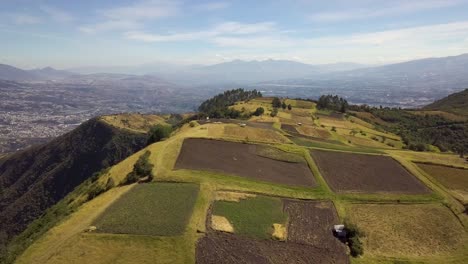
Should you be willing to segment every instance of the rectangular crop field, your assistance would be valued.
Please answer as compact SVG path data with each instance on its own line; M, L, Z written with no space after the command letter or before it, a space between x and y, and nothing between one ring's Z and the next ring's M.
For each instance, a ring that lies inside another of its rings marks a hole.
M286 224L287 216L283 211L283 205L281 199L273 197L257 196L252 198L242 199L238 201L215 201L213 205L212 212L213 215L225 217L232 225L236 234L254 237L264 239L270 239L272 236L274 223L285 225Z
M214 232L208 234L199 240L196 247L196 263L203 264L216 264L220 263L227 264L250 263L273 264L287 263L296 264L325 263L335 263L346 264L350 262L347 256L337 255L327 250L309 245L271 240L260 240L242 236L218 232Z
M344 246L332 233L333 226L341 223L333 203L328 201L301 201L289 199L284 199L284 211L289 215L288 228L288 240L286 241L311 245L322 248L326 248L333 251L337 254L345 254L346 250Z
M201 139L185 139L178 158L175 165L175 169L205 170L237 175L258 180L281 184L297 186L306 186L313 187L317 185L311 171L306 163L300 163L277 160L257 155L257 145L215 140Z
M434 178L453 193L456 197L460 198L464 203L468 202L468 169L456 168L446 166L429 164L417 163L418 166L428 174Z
M378 192L391 193L414 194L424 194L429 193L429 189L415 177L408 172L403 166L390 157L386 156L358 154L341 152L312 150L311 155L316 162L321 173L331 188L335 191L376 193Z
M94 224L97 228L97 232L107 233L126 234L145 235L168 236L181 235L184 231L192 212L194 204L196 200L199 188L198 185L187 183L153 183L149 184L139 184L112 204L107 210L95 220Z
M416 204L410 205L396 204L392 205L364 204L353 204L346 207L346 214L350 221L358 226L359 229L364 232L365 236L361 239L364 243L364 257L368 256L401 257L425 257L430 258L439 255L443 255L452 253L456 251L462 251L466 240L466 233L463 227L449 209L437 204Z

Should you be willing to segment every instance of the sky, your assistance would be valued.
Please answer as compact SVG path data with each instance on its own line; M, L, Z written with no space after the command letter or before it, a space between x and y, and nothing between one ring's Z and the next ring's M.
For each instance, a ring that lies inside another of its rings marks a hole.
M365 64L384 64L429 57L441 57L468 53L468 0L319 0L277 0L273 1L253 0L248 1L232 0L221 1L203 0L194 1L182 0L133 0L68 1L46 0L0 0L0 62L23 68L31 68L51 66L60 69L90 66L127 66L167 62L177 64L214 64L237 59L248 60L282 59L314 64L349 62Z

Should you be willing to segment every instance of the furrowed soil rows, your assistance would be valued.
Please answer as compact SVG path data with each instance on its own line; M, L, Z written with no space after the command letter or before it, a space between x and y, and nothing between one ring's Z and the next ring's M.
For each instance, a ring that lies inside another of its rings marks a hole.
M316 183L312 173L307 165L303 163L294 163L276 160L256 155L256 145L204 139L185 139L178 158L175 165L175 169L207 170L237 175L241 176L274 183L298 186L304 186L315 187Z
M299 134L299 133L296 128L295 126L286 124L282 124L280 128L288 133L295 134Z
M344 259L347 259L345 246L332 233L333 226L341 223L338 217L333 203L322 201L300 201L287 199L283 199L284 211L289 215L288 234L288 242L291 242L303 244L308 244L313 246L325 248Z
M271 240L262 240L250 239L245 237L217 232L213 232L200 239L196 248L196 263L205 264L215 264L224 263L228 264L247 263L271 263L275 264L290 263L298 264L303 263L349 263L348 259L343 259L326 249L298 243L282 242Z
M380 192L410 194L425 194L430 192L428 188L412 175L401 165L391 158L386 156L357 154L340 152L312 150L311 154L314 160L316 161L321 172L327 182L334 191L357 192L366 192L371 193Z

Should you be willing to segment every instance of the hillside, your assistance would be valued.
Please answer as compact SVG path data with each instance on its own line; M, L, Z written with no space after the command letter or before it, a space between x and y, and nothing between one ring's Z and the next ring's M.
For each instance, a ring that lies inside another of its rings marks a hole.
M182 125L167 139L150 145L83 183L31 225L11 245L9 263L17 255L15 263L109 263L118 259L120 263L147 263L157 259L159 263L299 263L309 263L311 258L321 263L381 263L386 261L410 263L464 263L468 258L466 253L468 221L464 205L468 205L468 187L464 178L468 172L468 163L457 155L405 150L402 138L356 116L339 113L323 108L318 109L315 102L278 98L289 107L274 109L271 97L248 97L243 101L223 103L218 100L227 100L246 92L240 89L221 94L204 104L239 111L241 119L203 119ZM128 131L143 129L145 121L156 117L122 114L102 118ZM333 225L341 223L357 228L348 245L343 244L331 232ZM126 179L140 170L145 163L150 165L151 181L125 185ZM95 189L99 186L107 187L95 196ZM263 113L256 113L261 106Z
M35 219L40 216L50 207L58 202L76 187L97 172L113 165L145 146L146 142L146 134L132 132L128 130L122 130L109 125L99 119L95 118L84 123L74 130L53 140L49 143L29 148L4 157L0 159L0 243L2 251L5 244L15 235L20 233Z
M446 111L447 112L465 116L468 116L468 89L464 89L466 90L456 93L452 94L446 97L436 101L435 102L424 107L423 110L427 110Z

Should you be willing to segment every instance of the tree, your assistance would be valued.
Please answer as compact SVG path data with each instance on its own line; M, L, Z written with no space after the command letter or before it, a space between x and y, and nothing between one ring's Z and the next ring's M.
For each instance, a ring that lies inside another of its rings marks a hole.
M148 140L148 144L151 144L159 141L165 138L168 138L172 132L172 126L157 124L151 128L148 134L149 134Z
M278 97L274 97L272 101L272 105L274 108L278 108L281 107L282 104L281 103L280 99Z
M262 115L264 112L264 108L262 107L258 107L253 114L253 115L258 116Z
M287 106L288 110L292 110L292 108L291 104L287 104L289 105Z
M150 151L146 151L141 155L135 163L132 171L129 173L121 184L121 185L125 185L137 182L140 178L147 177L150 182L152 180L154 176L152 172L154 166L150 163L149 162L149 157L151 153Z
M284 111L287 107L287 106L286 104L284 100L281 105L281 106Z
M275 117L276 116L278 112L278 108L274 108L272 112L270 114L271 117Z

